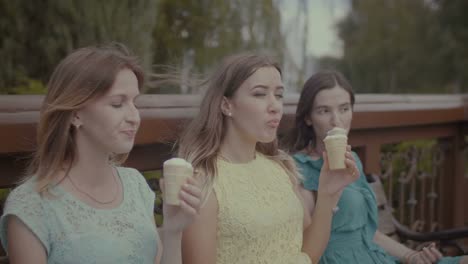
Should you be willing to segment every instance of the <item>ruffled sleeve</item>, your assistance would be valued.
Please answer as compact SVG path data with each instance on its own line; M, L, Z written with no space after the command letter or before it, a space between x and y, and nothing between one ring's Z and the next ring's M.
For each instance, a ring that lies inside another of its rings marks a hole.
M309 157L301 153L296 153L293 157L303 178L302 183L305 189L312 191L317 191L319 186L319 182L320 170L322 166L323 161L321 159L316 161L312 161Z

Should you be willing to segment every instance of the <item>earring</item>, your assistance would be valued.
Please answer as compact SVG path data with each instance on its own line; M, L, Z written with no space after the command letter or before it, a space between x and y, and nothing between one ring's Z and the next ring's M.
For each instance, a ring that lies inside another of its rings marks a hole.
M230 116L231 118L232 114L231 111L230 113L229 111L228 116Z
M75 128L78 130L80 128L81 124L74 124Z

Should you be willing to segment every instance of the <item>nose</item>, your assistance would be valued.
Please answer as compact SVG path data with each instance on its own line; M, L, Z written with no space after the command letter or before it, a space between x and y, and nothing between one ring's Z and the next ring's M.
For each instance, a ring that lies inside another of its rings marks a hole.
M139 125L140 121L140 116L139 111L136 106L132 103L131 103L127 112L127 121L133 124Z
M277 98L275 94L271 95L270 97L268 109L269 112L274 113L282 113L283 105L283 103L281 99Z
M343 123L341 119L340 113L337 111L333 111L331 119L331 125L334 127L338 127L343 128Z

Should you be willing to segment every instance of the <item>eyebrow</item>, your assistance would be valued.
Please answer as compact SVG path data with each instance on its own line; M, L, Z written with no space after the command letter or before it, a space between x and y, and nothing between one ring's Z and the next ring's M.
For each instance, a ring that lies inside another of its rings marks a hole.
M112 94L114 95L109 95L110 98L119 97L121 99L125 99L129 97L128 95L124 94ZM138 98L141 94L142 93L139 93L135 95L133 99L134 100Z
M250 89L252 90L256 88L269 89L269 87L265 85L259 84L254 86ZM284 90L284 86L278 86L273 89L279 90L277 89Z
M326 105L317 105L319 106L315 106L314 109L325 108L330 107ZM351 105L351 103L349 102L345 102L347 103L343 103L337 106L341 107Z

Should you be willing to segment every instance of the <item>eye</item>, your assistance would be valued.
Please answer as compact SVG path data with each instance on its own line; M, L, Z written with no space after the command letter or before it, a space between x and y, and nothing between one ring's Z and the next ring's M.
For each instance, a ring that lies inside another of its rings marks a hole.
M282 94L277 94L275 96L279 99L281 99L285 96Z
M114 108L121 108L122 107L122 103L120 102L116 103L118 102L114 103L113 103L110 105Z
M259 92L255 92L253 95L256 97L261 97L266 96L266 93Z
M318 114L323 114L328 113L328 109L324 108L319 108L317 111Z
M341 108L341 112L346 112L350 110L350 107L348 106L343 107Z

